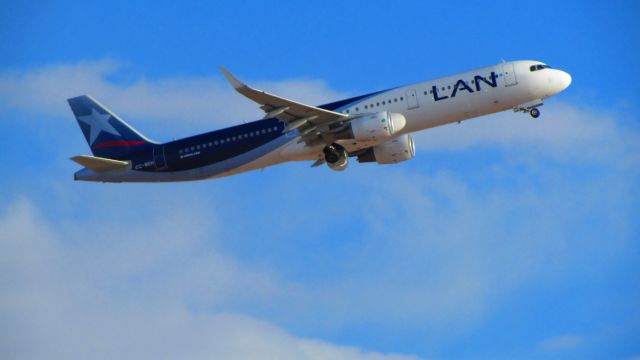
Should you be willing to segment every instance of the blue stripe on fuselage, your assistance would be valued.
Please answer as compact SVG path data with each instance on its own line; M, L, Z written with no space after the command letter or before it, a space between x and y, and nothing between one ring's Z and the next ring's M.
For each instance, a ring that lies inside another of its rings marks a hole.
M277 119L271 118L256 121L198 135L174 141L163 144L165 158L168 168L161 170L170 172L188 170L225 161L264 145L281 136L287 136L281 132L285 129L284 123ZM143 153L138 153L132 160L132 168L142 171L158 171L155 167L150 165L153 160L151 152L147 151Z

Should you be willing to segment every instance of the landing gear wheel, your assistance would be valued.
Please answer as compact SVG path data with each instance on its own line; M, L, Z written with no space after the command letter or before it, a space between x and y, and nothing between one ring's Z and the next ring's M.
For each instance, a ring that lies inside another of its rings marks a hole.
M540 115L540 111L536 108L530 110L530 115L534 118L538 118Z

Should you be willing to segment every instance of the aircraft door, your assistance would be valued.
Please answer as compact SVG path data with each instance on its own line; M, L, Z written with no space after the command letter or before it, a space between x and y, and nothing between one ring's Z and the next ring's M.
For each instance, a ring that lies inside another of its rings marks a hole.
M419 107L418 99L417 95L416 90L412 89L407 91L405 95L407 103L408 109L414 109Z
M504 81L505 87L516 85L518 84L515 71L514 64L512 63L504 63L502 66L504 77Z
M162 170L167 168L166 160L165 159L164 146L158 146L153 148L153 156L155 164L156 170Z

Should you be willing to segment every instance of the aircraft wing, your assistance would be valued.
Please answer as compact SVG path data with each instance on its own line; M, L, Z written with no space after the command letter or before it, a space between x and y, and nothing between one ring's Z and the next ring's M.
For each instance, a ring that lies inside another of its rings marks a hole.
M253 88L243 83L235 77L228 71L221 66L221 71L235 89L237 91L248 98L261 105L261 108L267 113L265 117L268 118L274 117L279 119L288 123L287 131L299 128L303 134L309 134L313 132L323 125L327 125L334 122L344 120L348 120L349 116L344 114L304 104L268 93L264 91Z

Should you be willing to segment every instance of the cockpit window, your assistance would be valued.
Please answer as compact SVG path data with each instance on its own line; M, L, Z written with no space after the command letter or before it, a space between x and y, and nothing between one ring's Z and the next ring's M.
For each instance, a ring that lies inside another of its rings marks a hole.
M532 72L545 69L551 69L551 67L547 65L539 64L535 65L530 66L530 71Z

